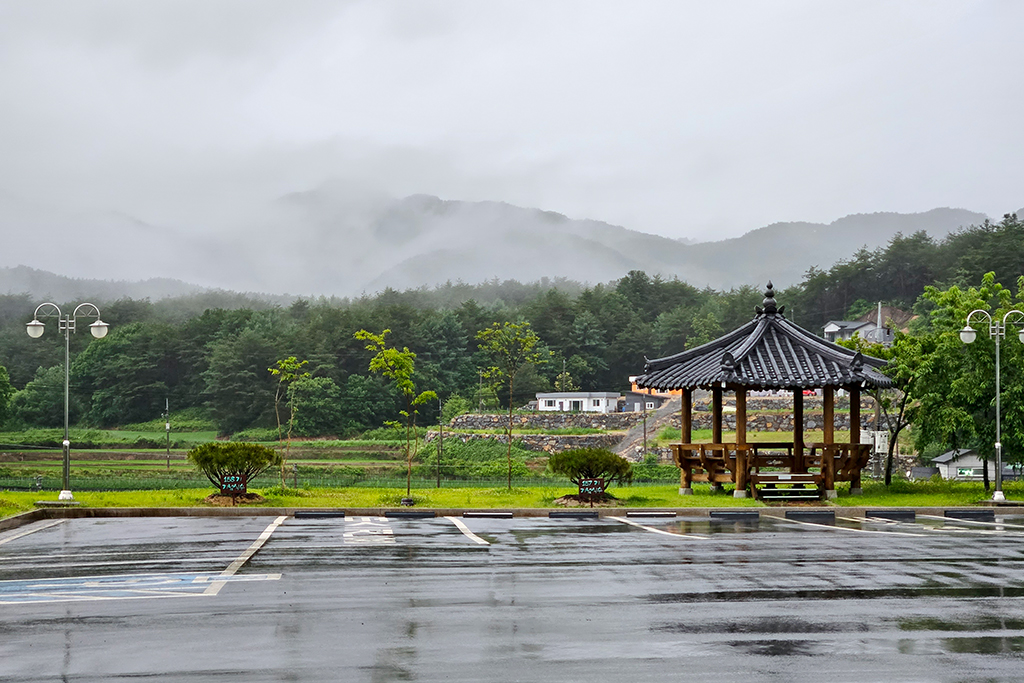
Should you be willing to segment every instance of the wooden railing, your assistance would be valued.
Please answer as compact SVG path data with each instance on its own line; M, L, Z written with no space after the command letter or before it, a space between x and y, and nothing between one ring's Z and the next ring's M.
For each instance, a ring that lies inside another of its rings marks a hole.
M865 444L833 443L807 443L803 451L796 454L793 442L758 442L745 444L729 443L684 443L671 445L674 461L681 470L681 488L692 488L692 482L735 483L738 490L746 490L750 485L752 480L762 476L761 468L786 470L791 474L808 474L811 469L819 470L815 478L825 490L834 490L836 481L848 481L859 487L861 470L869 463L870 447Z

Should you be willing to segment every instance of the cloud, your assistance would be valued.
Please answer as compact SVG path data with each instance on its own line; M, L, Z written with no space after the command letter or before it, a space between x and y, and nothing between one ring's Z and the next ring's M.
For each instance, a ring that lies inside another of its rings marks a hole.
M998 216L1021 204L1016 169L1024 132L1018 120L1024 94L1017 85L1024 49L1016 35L1024 10L1019 3L905 2L822 3L809 0L774 2L435 2L69 1L0 4L0 189L18 201L47 207L46 235L58 242L87 225L91 240L110 249L130 240L111 216L124 215L179 235L216 237L258 234L265 214L280 196L336 183L376 198L425 193L452 199L510 201L674 237L722 238L780 220L830 221L853 212L926 210L936 206L962 206ZM15 230L14 209L0 217L0 230ZM178 272L189 264L167 261Z

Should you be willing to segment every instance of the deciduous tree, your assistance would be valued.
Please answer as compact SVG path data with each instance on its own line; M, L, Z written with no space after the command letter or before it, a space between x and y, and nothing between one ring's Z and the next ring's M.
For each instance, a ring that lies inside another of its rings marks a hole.
M496 323L478 333L477 337L481 340L481 351L487 355L492 364L484 371L484 376L494 384L507 382L509 394L508 417L506 428L508 476L508 489L511 490L512 468L512 457L511 457L514 403L513 398L515 379L526 368L547 362L546 354L540 352L539 347L541 340L530 328L529 323L519 323L507 322L500 325Z
M416 407L430 401L437 401L437 394L432 391L417 392L413 379L416 355L406 347L400 349L387 346L386 338L391 329L384 329L378 336L364 329L355 333L355 338L366 342L365 348L375 354L370 360L369 370L390 379L394 384L403 398L405 409L400 413L405 420L405 431L406 435L404 448L407 466L407 496L411 495L411 481L412 459L415 452L414 441L419 442L415 430L415 418L418 412Z

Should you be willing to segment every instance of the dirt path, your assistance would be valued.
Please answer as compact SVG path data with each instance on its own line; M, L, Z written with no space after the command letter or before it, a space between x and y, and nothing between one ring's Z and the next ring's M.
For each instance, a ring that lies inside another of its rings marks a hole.
M652 445L655 436L663 427L669 424L673 416L678 415L681 410L681 398L676 397L668 401L657 410L649 412L647 418L647 431L648 447ZM614 452L633 462L642 462L643 456L644 426L642 422L628 431L618 445L613 448Z

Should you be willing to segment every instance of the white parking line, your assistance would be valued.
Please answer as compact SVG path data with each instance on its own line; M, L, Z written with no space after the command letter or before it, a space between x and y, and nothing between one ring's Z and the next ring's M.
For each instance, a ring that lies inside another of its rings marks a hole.
M462 533L475 542L482 545L490 545L489 542L473 533L465 524L462 520L452 516L446 516L445 518L452 522Z
M920 518L944 521L945 522L953 522L970 525L993 526L1002 528L1009 527L1017 529L1024 529L1024 525L1020 525L1008 523L994 522L988 522L977 520L964 519L951 517L946 517L922 514L917 516Z
M689 534L675 533L644 525L622 517L610 516L608 518L622 523L640 528L650 532L679 538L683 538L697 540L709 540L709 537L695 534Z
M52 521L4 538L0 539L0 545L4 544L17 539L42 530L61 524L66 520L61 519Z
M286 516L278 516L262 533L254 542L219 575L219 580L215 581L204 591L204 595L217 595L226 583L226 579L234 575L254 554L260 550L274 532L287 518Z
M821 529L828 529L840 531L846 531L858 533L904 536L919 537L923 537L928 534L918 534L902 532L859 529L803 521L799 520L778 518L776 521L796 525L808 526ZM861 521L854 518L854 521Z

